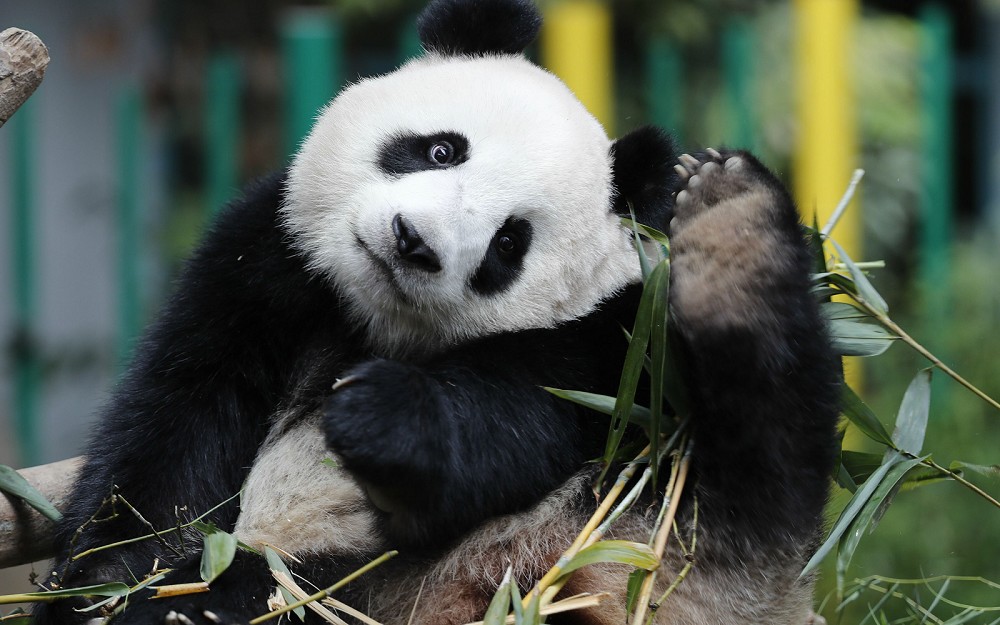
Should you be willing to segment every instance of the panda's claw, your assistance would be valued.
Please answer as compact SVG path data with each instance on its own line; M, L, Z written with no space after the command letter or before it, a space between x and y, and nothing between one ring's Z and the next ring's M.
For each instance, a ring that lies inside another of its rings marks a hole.
M707 154L717 161L722 161L722 156L720 152L713 148L707 148L706 151Z
M343 388L357 382L361 379L360 376L354 375L349 375L345 377L337 379L331 388L331 391L335 392L342 388Z
M196 625L193 621L183 613L177 613L178 621L180 625Z
M172 610L164 616L164 625L179 625L180 622L176 611Z
M674 169L677 173L682 181L686 181L690 175L690 172L683 166L679 164L674 166Z
M683 166L692 174L698 171L701 164L698 160L689 154L685 153L685 154L680 155L678 159Z
M213 612L208 610L204 610L203 615L206 619L214 623L221 625L223 622L219 616Z

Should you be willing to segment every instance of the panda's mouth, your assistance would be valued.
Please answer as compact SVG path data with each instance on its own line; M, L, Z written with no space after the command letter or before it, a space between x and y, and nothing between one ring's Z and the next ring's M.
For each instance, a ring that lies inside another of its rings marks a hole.
M372 263L383 276L392 289L396 296L405 303L410 303L410 299L398 283L396 275L392 267L387 261L377 254L355 233L355 241L358 246L368 257Z

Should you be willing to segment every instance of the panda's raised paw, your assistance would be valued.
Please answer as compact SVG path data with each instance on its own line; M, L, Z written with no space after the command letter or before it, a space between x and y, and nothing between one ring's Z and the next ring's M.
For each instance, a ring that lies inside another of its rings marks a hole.
M790 251L801 236L793 204L778 180L748 152L710 149L696 155L684 154L679 157L677 167L686 173L680 176L670 228L673 275L671 295L673 309L678 318L684 320L689 331L707 330L710 334L736 327L763 327L775 316L763 294L762 275L780 282L798 268Z
M674 168L678 175L676 181L674 215L670 225L670 231L675 234L679 227L723 203L735 210L728 210L714 218L727 220L735 218L760 223L754 216L767 211L788 209L793 212L790 202L785 201L781 185L768 170L747 152L727 150L720 151L711 148L695 155L682 154Z

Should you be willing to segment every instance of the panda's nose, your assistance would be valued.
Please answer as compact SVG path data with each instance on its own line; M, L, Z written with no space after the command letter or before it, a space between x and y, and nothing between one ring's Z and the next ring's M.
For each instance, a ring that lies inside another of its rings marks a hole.
M397 250L400 257L405 263L416 268L433 273L441 270L440 260L435 252L426 244L417 231L401 214L396 214L392 221L392 229L397 242Z

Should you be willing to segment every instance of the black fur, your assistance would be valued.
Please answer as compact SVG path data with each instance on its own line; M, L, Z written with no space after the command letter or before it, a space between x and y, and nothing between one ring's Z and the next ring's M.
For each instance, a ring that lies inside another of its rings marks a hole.
M417 26L421 42L426 50L449 55L519 54L536 39L542 23L542 18L537 8L531 0L433 0L418 17Z
M423 171L451 167L465 162L469 157L469 143L467 138L456 132L440 132L430 135L400 134L395 136L379 148L378 157L379 168L388 175L398 176ZM444 165L434 162L429 155L430 148L441 141L449 142L454 151L452 160Z
M533 230L530 222L522 219L508 218L493 237L486 255L474 274L470 286L473 291L485 296L500 293L511 285L521 273L525 256L531 244ZM512 246L509 250L505 248L505 240Z
M673 169L677 153L672 139L661 129L646 125L618 139L612 145L613 165L613 185L615 192L613 211L620 216L629 217L631 208L639 222L647 224L658 219L668 223L672 215L669 211L664 215L664 208L672 206L671 195L678 181L677 176Z

